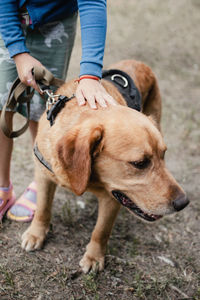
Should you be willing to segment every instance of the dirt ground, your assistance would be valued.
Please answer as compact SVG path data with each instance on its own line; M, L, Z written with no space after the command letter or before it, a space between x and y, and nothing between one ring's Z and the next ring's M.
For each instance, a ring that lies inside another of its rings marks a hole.
M85 275L80 273L78 265L95 223L97 212L97 201L90 193L81 197L77 197L61 189L57 190L53 209L52 226L43 250L32 253L25 253L20 246L20 237L27 226L4 219L0 233L0 300L28 299L43 300L79 300L94 300L161 299L167 300L186 299L200 299L200 233L199 229L200 215L200 129L200 53L199 49L200 33L200 0L169 0L165 1L153 0L135 1L114 0L108 2L108 29L105 59L105 66L122 59L131 58L141 60L151 66L158 78L163 100L162 130L168 147L166 161L169 168L186 191L191 201L190 205L182 212L166 217L152 225L146 224L135 218L122 207L110 239L106 259L106 267L104 272L98 274L92 273ZM18 196L33 178L33 167L30 138L28 132L15 142L12 164L12 179ZM79 33L77 37L69 72L69 78L77 76L79 71L78 58L81 54ZM86 208L82 208L84 202Z

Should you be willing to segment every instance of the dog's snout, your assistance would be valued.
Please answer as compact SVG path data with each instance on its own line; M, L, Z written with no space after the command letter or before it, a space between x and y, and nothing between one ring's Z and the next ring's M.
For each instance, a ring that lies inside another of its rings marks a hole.
M174 203L172 203L175 210L178 211L179 211L183 209L189 204L189 200L185 194L181 194L183 195L177 197L173 202Z

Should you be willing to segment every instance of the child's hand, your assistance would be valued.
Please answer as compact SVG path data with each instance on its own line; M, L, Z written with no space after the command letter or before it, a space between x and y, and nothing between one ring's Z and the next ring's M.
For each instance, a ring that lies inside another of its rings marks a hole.
M110 96L102 85L101 82L96 80L92 79L85 78L85 79L80 80L76 92L76 96L78 103L80 106L85 105L86 101L88 102L89 106L93 109L97 109L97 103L102 107L107 107L107 104L112 105L116 105L117 103L116 102L111 95Z
M22 53L15 55L13 58L16 64L16 66L19 78L21 81L23 83L28 86L31 86L41 94L42 93L36 83L32 74L32 68L35 66L43 67L43 65L36 59L29 54L27 53Z

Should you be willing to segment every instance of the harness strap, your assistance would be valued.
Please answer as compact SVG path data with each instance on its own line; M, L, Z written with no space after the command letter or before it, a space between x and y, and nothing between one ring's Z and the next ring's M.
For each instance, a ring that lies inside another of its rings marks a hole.
M74 93L71 97L67 97L62 95L60 95L58 99L47 112L47 119L50 123L50 126L53 126L55 119L57 115L62 109L65 105L65 103L69 101L75 97Z
M6 102L2 110L1 116L0 119L0 126L5 135L9 138L14 138L20 136L28 128L30 116L30 102L34 94L34 90L22 83L19 78L17 78L12 85ZM17 131L13 131L8 127L5 116L6 110L7 108L13 110L19 103L26 103L27 105L27 120L24 126L18 130ZM33 68L32 72L35 80L41 89L48 88L52 85L53 86L59 87L65 82L62 80L54 77L52 73L48 70L46 68L42 68L37 66ZM42 98L45 100L44 96Z
M108 70L104 70L102 74L102 78L109 81L116 86L119 91L123 97L126 101L128 107L132 108L138 111L141 111L141 97L140 93L135 84L133 80L128 74L123 71L116 69L112 69Z
M57 115L62 109L65 105L65 103L69 101L75 97L75 95L73 95L70 97L68 97L60 95L58 99L47 112L47 119L50 123L50 125L51 127L54 123L55 119ZM34 145L33 151L35 155L40 162L41 163L50 171L53 173L53 171L51 166L45 159L42 155L38 148L37 144Z
M53 173L52 167L51 166L44 158L38 148L38 147L36 143L33 149L35 155L40 162L42 164L51 172Z

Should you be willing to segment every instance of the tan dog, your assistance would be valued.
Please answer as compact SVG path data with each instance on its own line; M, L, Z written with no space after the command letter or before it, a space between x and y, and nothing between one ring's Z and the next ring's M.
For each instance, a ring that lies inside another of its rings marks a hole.
M94 110L90 109L87 105L79 108L75 99L69 101L57 116L54 124L51 128L45 114L41 118L36 142L42 155L52 168L53 173L48 170L36 159L36 179L38 192L37 209L31 225L22 236L22 248L29 251L41 248L49 227L51 215L51 208L55 189L57 184L72 190L75 194L80 195L87 190L91 191L98 197L99 203L98 219L85 253L80 263L83 271L87 272L98 265L99 270L104 269L104 258L106 251L106 246L116 217L122 204L139 217L148 221L154 221L169 213L183 209L188 203L185 193L165 167L164 158L166 147L160 132L161 101L157 81L150 68L142 63L130 60L132 61L123 61L110 67L125 71L133 78L142 96L142 114L126 106L125 101L114 86L110 82L102 81L103 85L119 104L105 109L101 108ZM62 95L71 96L75 91L77 82L71 81L61 87L57 92Z

